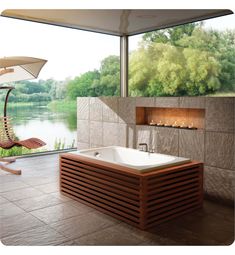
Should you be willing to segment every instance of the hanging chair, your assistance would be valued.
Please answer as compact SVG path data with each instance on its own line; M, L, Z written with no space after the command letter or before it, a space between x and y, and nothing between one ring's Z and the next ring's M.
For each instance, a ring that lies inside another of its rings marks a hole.
M15 135L11 124L11 120L7 115L7 106L8 98L10 93L14 88L15 87L10 87L2 86L0 89L6 89L8 90L6 95L4 107L4 113L2 117L0 117L0 147L7 150L12 148L16 146L19 147L25 147L29 149L36 149L46 145L46 143L37 138L31 138L24 140L19 141ZM14 162L15 160L14 158L8 159L4 158L4 159L0 157L0 169L7 171L11 173L20 175L22 171L18 170L14 170L7 167L4 165Z

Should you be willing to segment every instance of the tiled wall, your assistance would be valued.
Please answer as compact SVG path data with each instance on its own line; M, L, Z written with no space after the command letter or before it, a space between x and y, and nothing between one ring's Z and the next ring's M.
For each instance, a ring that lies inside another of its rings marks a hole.
M139 142L147 142L150 147L154 147L156 152L186 157L204 162L204 189L206 194L211 197L231 203L234 199L235 169L235 98L197 97L172 97L150 98L128 98L106 97L102 98L78 98L78 149L112 145L116 145L136 148ZM206 110L205 123L205 130L184 130L135 125L135 108L139 106L146 107L165 107L202 108Z

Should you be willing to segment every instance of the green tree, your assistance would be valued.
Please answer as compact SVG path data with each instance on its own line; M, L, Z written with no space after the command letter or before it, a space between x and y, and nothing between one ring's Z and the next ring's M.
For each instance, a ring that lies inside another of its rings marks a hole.
M74 100L78 97L82 97L91 96L93 95L93 84L98 80L100 75L98 71L96 70L92 71L89 71L79 76L74 79L69 81L67 85L67 95L70 99Z
M110 96L119 95L120 85L119 87L120 81L120 59L118 56L112 55L102 60L100 70L100 79L99 83L95 84L94 83L94 87L99 90L98 91L97 95L102 96L100 95L106 96Z

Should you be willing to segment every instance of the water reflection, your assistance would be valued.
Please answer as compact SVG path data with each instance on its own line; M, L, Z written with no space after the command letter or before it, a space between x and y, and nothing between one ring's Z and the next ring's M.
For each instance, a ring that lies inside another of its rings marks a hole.
M17 137L20 139L25 139L31 137L36 137L46 142L48 144L44 148L49 150L53 150L56 142L60 141L65 144L65 148L69 148L76 140L76 111L58 112L50 109L45 105L40 105L24 106L15 104L17 105L8 109L8 115L14 118L12 124Z

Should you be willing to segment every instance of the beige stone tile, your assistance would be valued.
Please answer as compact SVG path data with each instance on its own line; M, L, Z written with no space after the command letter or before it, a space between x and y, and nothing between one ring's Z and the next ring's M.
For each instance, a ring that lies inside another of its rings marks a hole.
M119 122L122 123L130 124L134 124L136 123L135 103L135 98L127 97L129 98L119 98L118 103L118 108Z
M20 208L14 204L10 202L6 203L5 203L1 205L0 210L0 218L9 217L23 213L24 211Z
M3 218L5 219L1 221L1 228L0 233L1 239L7 236L13 235L19 233L21 233L27 230L44 225L44 223L39 220L31 215L27 213L23 213L10 217Z
M27 198L39 196L43 195L43 192L40 191L34 188L33 188L29 187L31 188L27 188L16 190L10 191L2 193L0 194L4 197L10 201L15 201Z
M77 145L77 149L80 150L85 149L89 149L90 148L89 143L82 143L78 142Z
M194 130L179 130L179 156L189 158L193 160L197 160L203 162L204 162L204 156L205 152L204 145L205 136L204 131Z
M118 130L119 124L117 123L113 123L103 122L103 146L109 146L118 145Z
M90 100L90 109L89 107L90 113L90 120L93 121L102 121L102 115L103 103L101 99L97 97L91 97Z
M129 245L137 245L139 244L144 241L140 238L136 236L132 235L132 233L130 232L124 232L122 228L120 228L119 224L96 232L88 235L86 235L74 240L74 242L78 245Z
M89 102L90 98L88 97L78 97L77 100L77 118L80 120L88 120L89 118Z
M103 140L101 139L103 139L102 135L104 134L102 134L103 128L103 123L98 121L90 121L90 144L103 144Z
M54 196L63 202L67 202L72 200L72 199L66 196L61 193L60 192L61 191L55 192L54 192L49 195L53 195Z
M26 188L30 186L24 183L25 182L17 181L12 181L14 182L9 182L1 183L0 188L0 193L10 191L19 189L24 188Z
M135 125L127 124L119 124L118 133L118 145L124 147L134 148L136 147L135 136Z
M220 167L218 168L232 169L233 165L234 147L234 135L230 133L208 132L205 133L206 136L205 147L205 161L206 165L211 166Z
M0 205L5 203L9 203L9 201L3 197L1 195L0 198Z
M69 202L65 202L67 203L63 203L56 205L44 208L30 212L31 214L40 220L46 223L47 224L54 222L60 221L69 218L86 213L88 211L81 208L75 207L68 203L71 203Z
M155 100L155 107L177 107L178 109L179 105L179 97L156 97Z
M89 143L89 121L87 120L77 120L77 141L83 143Z
M54 229L65 236L71 239L79 238L80 237L97 231L108 227L117 224L119 221L104 214L103 214L96 212L89 212L89 213L74 217L54 223L50 224Z
M178 129L162 127L156 127L155 131L156 131L154 140L155 146L154 146L157 152L158 153L167 154L171 155L178 156L179 140L179 131Z
M59 182L53 182L55 183L50 183L37 186L35 186L35 190L36 189L43 192L44 193L48 194L51 193L59 191Z
M24 199L14 202L16 205L28 212L39 209L55 205L62 203L64 201L62 201L58 198L54 196L49 194L50 195L44 195L39 197L35 197Z
M19 246L42 246L57 245L65 242L69 239L66 238L62 235L58 233L53 229L48 226L43 226L41 227L35 228L25 231L21 233L17 234L4 238L1 240L4 245Z
M182 108L186 108L205 109L205 104L206 98L204 97L180 97L179 100L179 107Z
M222 169L214 167L206 166L204 168L204 189L207 194L208 195L214 198L222 201L223 200L228 200L231 204L234 200L235 180L235 172L230 170Z
M104 122L118 122L118 98L116 97L103 97L101 98L100 98L103 103L103 114L102 118Z
M206 98L206 130L209 131L231 132L235 131L234 130L234 101L229 98L219 98L215 97L211 98L207 97L209 98Z
M138 150L138 145L141 143L148 143L146 144L150 147L152 144L152 135L154 128L155 127L143 126L140 125L136 126L136 147Z
M136 97L136 107L155 107L155 98L153 97Z

